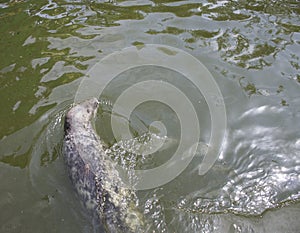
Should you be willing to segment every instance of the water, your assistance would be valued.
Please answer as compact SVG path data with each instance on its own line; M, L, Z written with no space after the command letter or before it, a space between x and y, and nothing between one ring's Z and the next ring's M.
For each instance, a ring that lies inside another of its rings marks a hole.
M169 183L157 188L138 192L140 207L152 224L151 229L157 232L300 232L300 207L299 203L300 187L300 78L299 74L300 40L300 6L299 1L113 1L1 1L0 6L0 160L1 187L0 196L0 232L92 232L93 226L83 208L79 205L65 170L61 151L63 132L63 116L72 102L81 79L93 65L110 53L131 45L140 46L144 44L163 44L181 49L191 54L201 61L214 76L223 94L227 112L227 132L224 148L214 166L203 176L198 175L198 166L202 158L202 152L198 153L184 172ZM136 136L141 136L153 120L159 116L168 129L168 144L160 150L164 153L146 156L137 160L135 156L120 158L128 161L127 166L154 167L169 158L178 141L178 120L171 108L155 103L146 103L138 107L132 116L131 126ZM107 101L113 102L118 94L132 82L141 79L141 74L155 74L170 78L195 102L201 101L197 111L201 112L201 142L208 143L210 128L208 109L202 96L185 82L180 75L164 70L149 68L125 73L117 81L107 94ZM97 131L118 153L118 148L105 124L101 124L101 120L108 121L109 115L109 104L104 104L108 109L97 116Z

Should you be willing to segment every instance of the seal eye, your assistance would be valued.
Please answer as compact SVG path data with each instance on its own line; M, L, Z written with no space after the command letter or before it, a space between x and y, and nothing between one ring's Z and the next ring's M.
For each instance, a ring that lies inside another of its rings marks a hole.
M87 109L87 113L90 113L90 111L91 110Z
M94 105L95 110L98 106L99 102L97 100L94 104Z

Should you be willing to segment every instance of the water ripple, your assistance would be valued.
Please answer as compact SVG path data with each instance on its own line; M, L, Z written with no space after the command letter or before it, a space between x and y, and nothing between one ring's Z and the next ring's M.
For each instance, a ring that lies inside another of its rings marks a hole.
M230 171L223 186L219 187L217 193L217 197L208 193L203 196L196 193L189 195L178 204L179 208L206 213L220 213L229 211L234 213L248 215L261 215L268 209L279 207L300 199L300 155L298 142L300 138L300 134L296 128L292 131L287 131L283 123L271 127L269 122L286 113L281 108L277 108L273 106L262 106L246 111L235 123L243 126L238 129L233 129L228 136L231 143L231 148L227 152L223 162L228 165ZM258 123L258 119L267 117L270 116L269 121Z

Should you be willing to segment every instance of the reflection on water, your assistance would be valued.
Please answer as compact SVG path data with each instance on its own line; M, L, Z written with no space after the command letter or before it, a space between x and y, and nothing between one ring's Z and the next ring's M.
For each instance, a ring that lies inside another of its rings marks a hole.
M211 0L203 1L194 0L186 1L158 0L116 1L46 0L10 1L0 2L0 171L1 177L0 208L5 211L0 211L0 232L93 232L93 227L88 217L78 202L64 170L61 149L64 113L71 103L82 77L97 61L112 52L131 45L139 46L149 43L169 45L185 50L203 62L213 74L223 93L228 115L228 131L223 151L215 165L205 176L198 176L197 168L203 156L199 153L185 171L173 181L157 189L138 192L144 215L152 221L151 231L161 232L298 232L300 211L299 203L300 187L300 104L300 78L299 74L300 40L300 6L298 0L273 1L236 1L232 0L218 1ZM166 158L151 156L141 160L133 160L141 166L152 166ZM136 115L139 120L150 124L151 120L139 109ZM131 125L138 133L144 130L136 119ZM168 143L163 149L173 148L177 141L170 137ZM161 111L163 117L172 121L171 112ZM202 137L205 142L208 125L203 125ZM116 154L120 145L110 141ZM119 160L132 161L130 156L120 156ZM117 87L121 90L127 85L125 81ZM199 109L206 113L206 108ZM133 152L132 159L137 158Z
M193 211L206 212L221 212L228 211L240 214L251 215L261 215L266 209L278 207L300 197L300 176L299 171L300 167L299 152L299 135L298 131L299 121L295 124L293 130L285 131L288 127L287 122L282 122L283 117L279 116L284 114L282 109L268 106L261 106L261 107L249 110L234 122L240 126L238 128L234 127L230 131L228 136L230 143L224 152L220 160L229 171L224 182L214 194L204 193L190 194L187 199L182 200L179 204L180 208L187 208ZM270 124L270 121L277 124Z

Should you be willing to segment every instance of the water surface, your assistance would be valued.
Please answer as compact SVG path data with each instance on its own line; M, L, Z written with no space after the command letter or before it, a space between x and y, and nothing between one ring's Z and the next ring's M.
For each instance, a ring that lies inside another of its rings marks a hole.
M170 183L155 189L138 192L140 207L151 221L154 232L251 232L294 233L299 232L300 204L300 103L300 6L298 0L272 1L213 1L181 1L159 0L115 1L41 0L7 1L0 2L0 169L1 179L0 204L0 232L93 232L93 225L75 196L64 167L62 154L63 118L66 110L71 104L80 82L89 69L102 58L111 53L128 46L141 46L145 44L162 44L182 49L199 59L212 73L220 87L226 105L228 124L226 140L221 155L210 171L202 177L197 174L197 166L202 159L200 152L185 171ZM204 114L201 120L201 140L207 143L210 129L208 109L201 93L194 92L187 82L183 82L180 75L161 69L149 68L136 70L122 74L105 97L112 102L129 83L142 79L141 75L157 74L167 79L171 79L196 101L201 99L198 110ZM178 120L172 110L156 103L146 103L133 113L132 127L138 136L143 134L148 125L159 116L167 124L170 138L178 137ZM166 160L174 147L171 142L170 151L162 154L166 157L149 157L140 166L150 167ZM100 123L104 113L98 113L97 129L99 133L111 146L115 143L111 136Z

